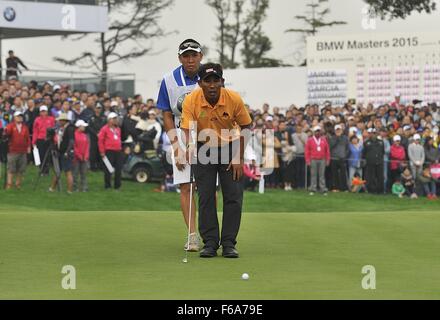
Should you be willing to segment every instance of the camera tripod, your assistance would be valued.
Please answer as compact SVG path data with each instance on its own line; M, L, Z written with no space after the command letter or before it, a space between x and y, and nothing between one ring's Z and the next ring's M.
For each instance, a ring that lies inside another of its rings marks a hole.
M50 142L49 146L45 154L42 162L40 166L39 171L36 182L34 184L34 190L33 188L34 192L38 186L45 167L48 163L49 159L51 159L54 173L55 173L56 181L57 191L61 192L61 182L60 184L61 176L61 172L59 160L59 153L56 149L55 144L51 141L49 140Z

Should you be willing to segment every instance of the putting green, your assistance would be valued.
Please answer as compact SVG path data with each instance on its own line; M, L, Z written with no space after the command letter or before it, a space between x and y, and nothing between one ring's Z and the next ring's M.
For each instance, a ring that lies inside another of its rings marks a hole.
M426 212L292 213L244 213L239 240L240 260L228 260L220 257L204 261L195 254L190 254L188 264L181 263L184 256L185 229L179 212L86 212L34 211L16 212L6 210L0 213L0 299L385 299L440 299L440 221L437 211ZM363 290L361 284L364 276L361 272L364 265L373 265L376 271L376 290ZM76 290L64 290L61 285L64 275L61 271L64 265L73 265L76 271ZM241 280L242 273L249 273L249 281Z

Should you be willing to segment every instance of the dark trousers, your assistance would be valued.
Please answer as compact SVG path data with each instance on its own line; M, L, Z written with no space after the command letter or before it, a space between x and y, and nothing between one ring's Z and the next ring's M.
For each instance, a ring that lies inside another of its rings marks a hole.
M91 170L96 171L102 168L100 153L99 155L98 143L98 140L96 136L90 136L90 157L89 155L90 162L90 166Z
M36 143L39 153L41 164L42 165L49 147L49 142L45 140L37 140ZM44 163L44 167L41 168L41 173L46 174L48 174L51 163L51 156L49 153L46 158L46 162Z
M121 176L123 161L123 153L120 151L107 151L106 154L107 157L115 170L114 174L115 178L114 179L114 188L116 189L120 189L121 185ZM112 175L107 169L105 165L103 166L105 167L104 172L105 188L107 189L112 188L111 179Z
M367 163L366 167L365 176L367 183L367 189L369 193L383 194L384 190L384 167L383 163L381 164L369 164Z
M331 175L331 189L334 190L346 191L348 189L347 182L347 168L346 161L341 159L337 159L339 160L332 160L330 165Z
M194 173L199 199L199 231L205 246L217 249L221 245L224 247L235 246L237 242L236 240L240 227L242 211L243 193L243 184L242 179L238 181L233 181L232 170L227 171L228 164L222 164L219 160L216 164L212 163L204 164L200 163L200 155L199 155L197 164L193 166ZM221 236L220 238L219 224L217 215L216 196L216 183L218 173L223 196L223 218ZM214 155L213 158L220 154L221 149L217 148L211 148L208 152L209 155Z
M294 183L296 188L301 188L301 189L305 188L305 160L304 155L297 155L297 156L294 161L294 168L295 174Z

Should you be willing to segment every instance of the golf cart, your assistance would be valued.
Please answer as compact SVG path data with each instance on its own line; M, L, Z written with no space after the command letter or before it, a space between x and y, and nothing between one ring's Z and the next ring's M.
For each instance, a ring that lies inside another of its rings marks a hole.
M126 157L122 170L122 178L135 180L139 183L145 183L153 181L161 181L164 177L165 173L161 156L155 149L151 147L151 138L147 136L140 136L137 143L125 145L124 150Z

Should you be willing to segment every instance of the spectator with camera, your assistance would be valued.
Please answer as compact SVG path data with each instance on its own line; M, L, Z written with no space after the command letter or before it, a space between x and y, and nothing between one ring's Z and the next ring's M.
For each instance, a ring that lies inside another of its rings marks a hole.
M15 188L20 189L24 173L25 173L27 165L27 154L29 154L31 150L31 144L29 130L24 121L23 113L17 110L14 114L14 120L12 123L8 124L4 131L4 135L8 142L7 166L8 166L6 190L12 189L14 177L15 177Z
M54 141L58 155L58 160L60 172L56 172L56 173L52 180L52 183L49 189L49 192L54 192L60 182L60 178L61 172L64 172L66 177L67 183L67 193L72 195L73 191L73 170L74 150L75 128L70 122L66 113L61 113L57 120L57 126L55 132Z
M55 117L49 116L48 111L48 107L44 105L39 108L39 116L35 120L33 125L33 129L32 144L33 146L38 148L39 156L42 163L47 152L49 145L49 141L47 141L47 130L55 127ZM49 167L47 161L41 171L41 172L46 175L49 173Z

